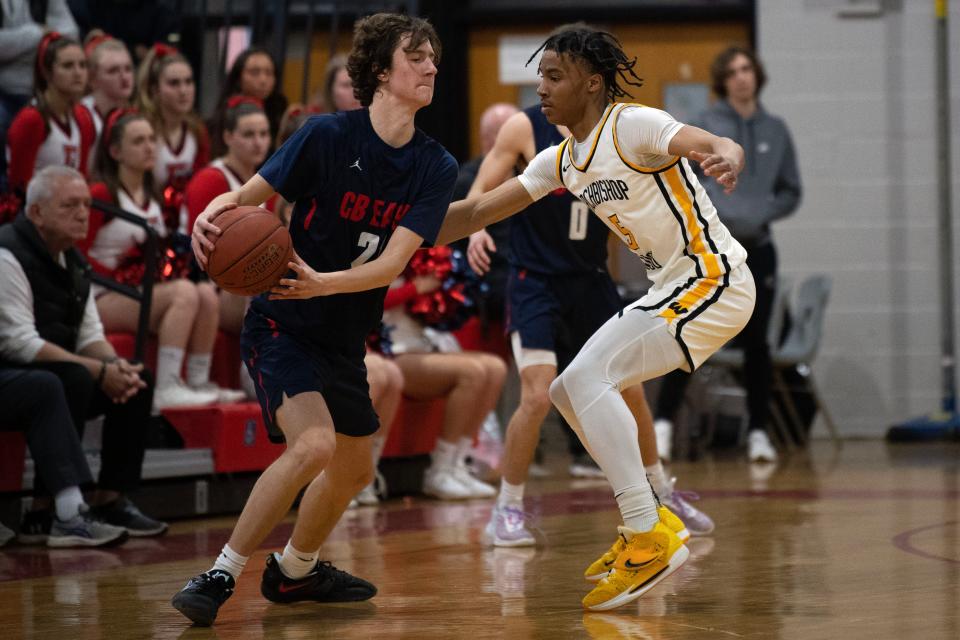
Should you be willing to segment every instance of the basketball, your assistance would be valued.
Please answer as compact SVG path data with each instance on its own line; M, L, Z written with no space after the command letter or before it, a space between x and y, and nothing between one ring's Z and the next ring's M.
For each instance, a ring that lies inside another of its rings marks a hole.
M268 290L278 282L288 270L288 265L293 255L292 242L288 231L276 215L260 207L242 206L223 213L212 223L222 231L219 236L210 235L215 245L208 255L207 272L216 284L230 293L247 296L261 293Z

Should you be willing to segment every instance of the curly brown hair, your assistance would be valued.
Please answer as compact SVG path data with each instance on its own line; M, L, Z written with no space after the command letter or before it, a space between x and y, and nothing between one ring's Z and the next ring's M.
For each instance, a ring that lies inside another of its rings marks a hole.
M762 63L754 51L746 47L733 45L727 48L715 58L711 66L712 89L716 95L722 98L727 98L725 82L729 74L728 67L736 56L741 55L746 56L753 66L756 83L755 92L758 96L766 82L766 74Z
M353 84L355 96L365 108L369 106L381 82L378 76L391 68L393 54L402 39L409 36L410 40L405 50L413 51L425 41L429 41L435 53L435 63L439 64L441 49L440 41L432 25L426 19L399 14L379 13L361 19L355 24L353 44L347 62L347 70Z

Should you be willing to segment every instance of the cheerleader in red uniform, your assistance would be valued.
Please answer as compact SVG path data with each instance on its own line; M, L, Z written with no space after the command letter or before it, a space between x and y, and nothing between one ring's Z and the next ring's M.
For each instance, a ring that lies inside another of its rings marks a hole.
M184 277L184 264L162 258L158 280L154 286L149 328L157 336L158 350L154 404L155 410L171 407L206 404L216 401L236 401L243 392L223 390L209 381L212 349L216 335L219 301L213 286L208 283L194 283ZM91 186L91 197L109 202L146 219L162 238L169 238L170 232L164 222L152 172L156 159L157 144L153 128L145 116L133 110L116 110L107 117L96 156L95 175L99 181ZM88 237L83 247L94 269L127 284L138 285L143 273L142 248L147 236L141 228L93 208L91 212ZM135 331L139 308L138 302L118 293L98 290L97 305L106 331ZM186 380L180 375L186 358Z
M95 30L88 35L85 41L84 48L87 58L90 93L81 100L92 116L98 138L102 131L104 118L115 109L129 107L134 87L133 63L129 52L124 43L101 31Z
M87 80L86 56L78 41L50 31L40 42L34 67L34 99L18 113L11 124L7 138L8 183L11 190L22 196L29 181L36 171L50 165L65 165L76 169L86 176L88 171L88 157L96 136L90 113L78 102L86 90Z
M155 44L141 62L137 75L137 107L148 119L157 133L157 156L153 174L162 195L162 203L168 224L176 225L181 232L189 233L185 219L181 218L183 192L192 175L210 161L210 143L206 128L194 110L195 90L193 71L185 57L174 48L161 44Z

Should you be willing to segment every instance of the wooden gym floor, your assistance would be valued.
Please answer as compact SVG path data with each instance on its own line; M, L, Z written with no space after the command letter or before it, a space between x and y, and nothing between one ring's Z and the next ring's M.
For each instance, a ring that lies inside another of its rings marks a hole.
M588 589L581 570L613 541L618 514L604 482L569 480L558 457L552 478L532 482L527 507L537 515L541 544L535 549L489 549L479 543L490 506L482 501L455 504L416 499L348 512L324 551L327 559L378 584L381 593L371 602L347 605L270 605L260 596L258 583L266 549L280 548L291 530L288 520L253 559L213 629L192 628L168 603L189 576L206 569L229 534L232 517L175 523L166 538L131 542L114 551L6 547L0 551L0 640L27 638L267 638L274 640L317 638L627 638L634 639L711 638L814 639L960 638L960 444L888 446L880 442L848 442L839 453L827 443L815 443L809 452L792 454L769 478L753 473L742 459L731 454L672 466L683 487L701 492L700 506L717 520L715 535L691 541L691 559L682 569L633 605L604 614L584 614L579 601Z

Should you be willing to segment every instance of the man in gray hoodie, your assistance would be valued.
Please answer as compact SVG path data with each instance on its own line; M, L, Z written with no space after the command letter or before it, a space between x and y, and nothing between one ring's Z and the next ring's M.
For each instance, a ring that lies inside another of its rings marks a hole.
M700 127L716 135L731 138L742 146L745 152L745 168L739 177L737 189L728 195L716 181L700 179L722 221L748 252L747 263L756 280L757 295L753 316L734 343L744 349L744 377L749 413L748 457L753 462L776 462L777 455L766 433L772 371L772 363L766 336L773 305L776 283L777 259L769 224L793 213L801 200L801 182L792 140L783 120L765 111L757 98L766 81L763 66L753 51L733 45L718 55L711 68L713 90L720 99L701 116ZM682 400L690 375L678 370L665 376L657 403L655 428L661 457L669 460L672 443L672 419Z

